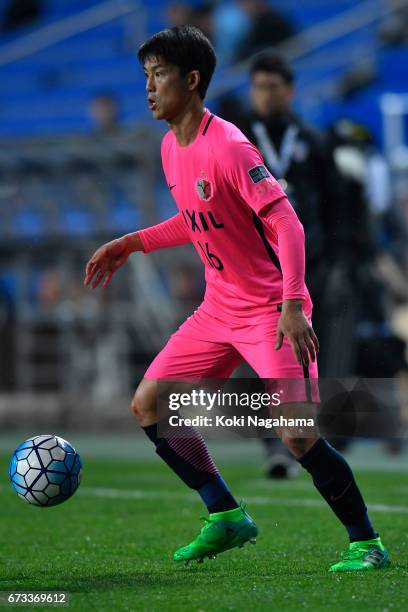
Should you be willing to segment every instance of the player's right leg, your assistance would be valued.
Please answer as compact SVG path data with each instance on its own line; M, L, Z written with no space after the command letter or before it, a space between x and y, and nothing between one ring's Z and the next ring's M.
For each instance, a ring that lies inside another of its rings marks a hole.
M223 342L223 329L214 330L214 321L206 318L198 311L188 319L172 337L150 366L145 377L138 386L131 405L132 411L147 435L156 447L156 452L183 481L188 486L198 492L209 511L209 515L200 533L191 543L175 552L174 559L180 561L201 560L255 539L258 531L254 522L236 501L218 471L210 455L202 435L190 427L177 427L174 433L163 435L165 423L160 423L157 412L159 381L181 381L214 378L227 378L242 359L227 342Z

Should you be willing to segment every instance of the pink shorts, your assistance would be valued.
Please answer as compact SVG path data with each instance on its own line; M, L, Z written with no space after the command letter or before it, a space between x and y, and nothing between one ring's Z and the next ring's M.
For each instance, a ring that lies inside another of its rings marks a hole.
M281 314L279 305L274 306L274 311L266 316L264 320L255 324L246 324L232 325L210 315L202 305L188 318L170 338L167 343L151 364L145 374L146 378L154 380L181 380L226 379L244 360L250 365L261 379L268 379L268 391L273 392L275 388L285 386L284 394L287 402L319 402L317 361L311 363L307 369L298 364L289 342L285 336L281 348L276 352L275 347L278 321Z

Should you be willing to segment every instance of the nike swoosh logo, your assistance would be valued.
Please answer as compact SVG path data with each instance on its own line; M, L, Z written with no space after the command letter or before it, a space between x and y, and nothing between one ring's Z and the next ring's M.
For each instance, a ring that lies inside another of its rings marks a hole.
M176 185L176 184L172 185L168 185L168 186L170 190L170 191L177 186Z
M330 500L332 501L336 501L340 499L345 494L352 484L352 481L350 481L341 494L337 496L330 496Z

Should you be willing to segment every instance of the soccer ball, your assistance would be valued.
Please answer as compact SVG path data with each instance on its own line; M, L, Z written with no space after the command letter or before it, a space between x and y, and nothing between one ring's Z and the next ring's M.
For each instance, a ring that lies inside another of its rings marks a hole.
M62 438L51 434L32 437L25 441L17 447L11 458L9 468L9 475L12 487L25 501L33 505L45 507L57 505L69 499L78 488L82 473L82 465L80 457L73 446Z

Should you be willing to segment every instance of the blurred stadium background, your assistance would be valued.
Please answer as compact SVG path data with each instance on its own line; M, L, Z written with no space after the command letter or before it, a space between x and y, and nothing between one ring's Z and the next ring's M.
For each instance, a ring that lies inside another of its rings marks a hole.
M362 305L334 338L327 337L327 354L343 356L329 375L395 378L397 390L392 401L399 425L392 437L403 439L407 432L406 383L406 341L408 337L407 233L408 221L408 4L403 0L284 0L199 3L125 0L0 0L0 362L0 427L5 441L46 431L137 432L128 409L130 395L149 362L175 327L199 303L203 288L201 264L188 248L133 258L117 275L109 290L93 292L82 287L84 264L97 246L114 237L158 222L175 213L174 205L162 175L158 145L165 126L153 122L146 106L143 75L136 59L137 48L145 38L163 27L187 21L198 25L213 40L220 62L206 103L215 112L236 121L248 105L250 55L259 49L253 38L258 9L272 11L278 27L258 33L263 46L275 48L293 64L296 75L295 111L305 120L333 136L333 151L341 140L349 155L341 169L360 185L368 215L365 224L354 229L361 237L373 236L373 251L368 264L377 289L362 295ZM345 276L331 286L327 300L341 314L361 284L358 276ZM354 208L363 204L350 190L348 198ZM368 308L381 299L380 316ZM370 189L372 172L376 175L375 189Z

